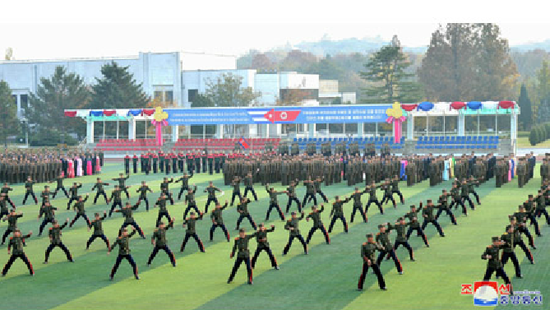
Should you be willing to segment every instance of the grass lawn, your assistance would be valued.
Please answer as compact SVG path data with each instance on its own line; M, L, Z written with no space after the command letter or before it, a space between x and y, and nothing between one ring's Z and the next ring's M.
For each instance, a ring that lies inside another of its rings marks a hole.
M537 144L534 146L531 145L528 137L519 137L517 140L518 149L519 148L550 148L550 140L547 140L538 144Z
M368 232L376 232L378 223L392 222L409 210L409 204L431 198L435 200L443 188L450 188L449 182L430 188L427 181L408 188L402 183L406 204L388 208L383 216L372 205L369 211L369 223L356 222L350 225L349 234L344 233L339 221L331 235L331 245L326 245L320 232L313 236L309 255L303 255L300 243L296 240L287 256L280 255L289 235L282 221L272 215L268 225L274 224L277 230L269 235L269 242L281 267L279 271L272 270L266 255L262 254L254 271L254 286L246 285L246 271L243 264L232 285L225 284L234 260L228 259L234 241L226 242L220 230L216 231L214 242L208 242L209 216L197 224L198 233L206 247L206 253L200 253L194 241L190 240L184 253L178 251L185 232L181 225L184 206L180 200L168 209L176 219L175 229L167 232L168 243L176 255L178 267L173 268L164 252L160 252L150 268L145 265L152 248L150 240L157 214L156 208L147 212L142 204L134 217L146 233L146 241L135 236L130 242L132 253L138 264L141 280L134 280L129 266L124 260L113 282L107 280L118 249L108 257L103 241L97 240L87 252L84 245L90 234L83 220L64 230L63 239L75 258L76 263L68 263L59 248L53 251L48 265L42 264L45 250L49 242L46 236L38 237L37 205L28 205L17 208L25 214L18 224L24 233L32 229L35 234L27 241L26 253L36 269L36 277L29 277L24 264L18 260L5 278L0 278L2 309L32 310L49 309L213 309L283 309L350 310L371 308L382 309L474 309L472 297L460 295L461 284L481 280L487 263L479 258L492 236L501 235L507 223L507 215L513 213L529 193L535 193L541 180L537 176L520 190L515 180L496 190L493 179L478 189L483 204L467 217L458 216L458 226L451 225L447 215L439 218L447 237L440 238L432 225L426 229L431 248L425 247L421 239L413 235L410 242L415 250L416 263L409 261L406 250L401 247L398 251L405 273L399 276L392 261L384 261L382 268L389 291L379 291L374 274L368 273L363 293L355 290L361 269L360 246ZM550 231L547 225L541 225L544 237L535 239L538 249L533 252L537 265L530 265L518 249L517 254L522 263L524 279L513 279L514 289L540 290L544 294L550 294L549 245ZM202 210L207 197L203 190L210 179L225 192L219 201L230 198L231 189L223 185L222 175L196 174L190 181L198 186L197 201ZM155 192L149 196L151 203L157 198L161 176L137 174L129 179L131 202L136 202L136 186L145 179ZM259 201L250 204L251 214L258 223L263 221L268 204L267 194L261 186L256 185ZM119 213L104 222L104 228L111 242L123 221ZM353 189L343 183L323 188L329 198L350 194ZM235 206L224 210L224 219L233 239L237 234L234 228L237 217ZM52 203L59 208L57 219L73 218L74 212L65 210L68 199L59 196ZM106 180L115 177L122 169L122 163L104 166L102 178ZM108 209L101 198L97 206L87 202L87 215ZM95 177L84 177L76 180L83 183L82 193L88 192L95 181ZM25 190L19 184L11 196L16 204L21 203ZM5 245L0 250L0 264L4 264L8 257ZM312 223L301 221L301 234L306 235ZM322 216L328 229L330 206ZM348 219L353 204L349 203L344 206ZM512 264L505 266L509 275L513 275ZM286 206L286 197L280 196L281 205ZM298 193L302 197L305 191L300 185ZM250 231L250 225L245 220L243 227ZM178 185L172 187L172 192L177 195ZM0 227L1 234L7 225L3 222ZM251 239L251 249L255 249L255 241ZM41 183L34 188L39 193Z

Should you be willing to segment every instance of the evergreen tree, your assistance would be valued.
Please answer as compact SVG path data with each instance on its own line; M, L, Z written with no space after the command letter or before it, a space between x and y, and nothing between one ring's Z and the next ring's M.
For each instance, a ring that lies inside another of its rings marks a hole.
M51 78L41 78L36 93L31 94L29 107L25 110L25 115L30 124L36 125L36 131L51 130L57 131L57 134L61 134L62 143L64 143L66 134L70 132L82 135L84 131L84 122L79 118L64 117L64 109L75 109L84 108L88 103L90 96L89 90L80 76L74 73L67 73L66 68L62 66L57 66Z
M365 65L366 72L361 72L361 77L370 83L365 92L367 98L363 101L370 103L392 103L396 101L405 102L413 102L421 99L421 97L418 84L413 79L414 74L407 73L406 70L411 64L403 51L397 36L394 36L390 45L385 46L371 56L369 60Z
M17 117L17 107L10 88L6 81L0 80L0 139L4 144L7 148L7 136L18 133L19 125L19 121Z
M519 122L523 130L530 130L533 121L532 108L531 101L528 95L527 89L525 85L526 84L522 84L519 97L517 102L521 110L521 114L519 116Z
M115 61L105 65L101 68L102 78L96 78L96 84L92 86L92 96L89 107L95 109L107 109L130 108L141 108L145 107L149 101L149 97L144 92L141 85L136 82L132 74L128 71L128 67L121 67Z

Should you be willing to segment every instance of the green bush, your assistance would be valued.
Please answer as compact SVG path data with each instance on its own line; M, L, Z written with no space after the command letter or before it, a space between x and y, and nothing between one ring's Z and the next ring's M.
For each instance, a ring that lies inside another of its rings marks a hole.
M529 135L529 141L532 146L534 146L538 143L537 138L536 132L535 128L532 128Z
M42 129L32 133L29 138L29 142L30 146L56 146L63 143L63 137L58 131L50 129L46 129L42 128ZM64 139L64 143L71 146L77 145L78 141L71 136L65 133Z

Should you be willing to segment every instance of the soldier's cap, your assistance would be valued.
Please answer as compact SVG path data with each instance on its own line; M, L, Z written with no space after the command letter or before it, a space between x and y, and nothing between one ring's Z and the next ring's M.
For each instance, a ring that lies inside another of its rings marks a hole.
M378 227L379 229L384 227L384 225L383 224L379 224Z
M511 225L507 225L505 230L508 231L512 226Z
M290 213L292 214L290 215L294 215L298 214L294 211Z
M240 228L239 231L239 233L244 233L245 231L245 229L244 228Z
M493 236L495 237L492 237L492 242L496 242L500 240L501 239L497 236Z
M531 194L528 195L529 198L533 198L533 195Z
M526 208L522 205L519 205L518 208L519 209L523 209Z
M369 233L365 235L367 236L365 237L369 238L373 238L373 234L371 233Z
M399 217L398 219L399 221L403 221L404 219L404 217Z
M416 206L414 205L410 205L411 210L412 208L416 208Z
M512 215L507 216L509 217L509 220L512 220L516 218L514 217L516 216Z
M260 223L258 226L261 228L262 227L264 227L264 223Z

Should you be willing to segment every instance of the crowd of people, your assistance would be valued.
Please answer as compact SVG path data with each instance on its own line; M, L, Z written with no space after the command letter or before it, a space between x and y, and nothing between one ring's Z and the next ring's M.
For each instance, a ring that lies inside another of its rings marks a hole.
M105 188L111 185L98 178L91 190L95 190L94 205L101 196L111 208L88 218L85 206L90 194L78 195L83 185L75 182L67 193L63 185L64 172L51 179L59 184L53 193L47 187L41 194L39 236L49 224L50 246L46 249L45 264L54 248L59 247L65 252L68 260L73 261L70 251L62 242L62 230L73 226L81 217L93 231L86 244L87 248L98 238L104 241L109 252L118 246L119 252L109 277L113 279L122 260L127 260L133 268L135 277L139 279L137 265L130 252L130 240L136 233L145 239L145 234L133 216L142 203L149 210L149 195L154 191L143 181L136 191L140 195L136 204L123 203L123 195L131 197L126 182L131 172L158 173L183 173L178 179L164 177L160 185L160 195L153 205L159 208L156 227L152 234L153 249L147 263L149 265L160 250L166 252L173 266L177 266L175 257L167 242L167 231L175 226L176 220L169 212L168 206L183 198L185 208L181 224L187 229L179 251L184 251L189 239L194 239L200 251L206 251L195 227L208 213L212 223L208 239L212 241L218 228L223 232L224 239L230 242L230 234L223 217L224 210L236 202L239 216L234 228L240 232L232 248L231 257L237 256L227 283L231 283L241 264L246 264L249 285L253 282L252 271L261 252L266 251L273 268L278 270L279 266L268 241L268 234L276 229L275 224L268 227L254 219L248 209L249 204L258 200L255 184L262 183L270 199L264 222L268 221L273 210L285 224L283 228L289 232L289 238L282 255L288 254L295 239L301 243L304 253L308 254L308 245L317 229L321 232L326 243L330 245L330 236L337 223L341 223L344 231L348 233L348 225L344 210L345 203L353 202L350 223L358 213L364 222L368 222L369 207L373 204L384 214L384 206L390 203L396 209L398 202L406 204L399 187L404 179L409 187L428 178L432 187L446 180L453 180L451 189L444 189L436 201L431 199L411 205L409 211L394 221L379 225L377 233L367 233L367 241L361 245L363 268L357 287L362 290L368 269L373 269L381 289L387 289L379 267L385 257L392 259L398 272L403 275L404 269L395 252L401 245L408 250L410 259L414 261L414 254L409 239L414 231L428 247L428 240L424 232L430 224L444 237L444 231L437 219L443 214L448 215L455 226L459 223L453 210L459 209L467 215L468 206L473 210L482 203L475 187L494 178L497 187L517 176L520 188L533 177L535 157L531 154L518 159L506 156L498 158L492 154L478 156L474 153L457 157L451 156L417 155L409 156L331 155L229 154L181 155L159 153L125 158L125 173L114 179L114 188L108 197ZM485 280L495 271L508 283L510 282L501 266L509 259L516 265L516 275L521 277L513 250L517 244L523 249L530 260L534 262L531 254L521 239L521 232L527 236L531 247L536 248L526 224L527 220L535 225L536 233L540 234L536 218L544 215L550 224L546 207L549 193L550 161L545 157L540 169L543 185L538 194L530 197L511 218L511 225L505 229L513 238L504 235L488 247L482 258L489 260ZM9 197L10 187L6 182L0 192L0 217L9 224L2 238L2 245L10 234L8 249L11 255L1 274L5 275L14 261L19 257L28 265L30 274L35 274L24 252L24 243L33 233L24 235L17 229L17 220L23 216ZM217 196L222 190L211 183L201 190L207 193L207 201L202 212L194 196L199 188L190 181L196 173L214 173L215 170L223 173L225 185L231 187L231 199L221 204ZM75 208L76 214L72 221L58 222L52 201L59 190L63 190L69 199L66 209ZM102 227L102 222L115 213L123 214L124 221L114 242L110 242ZM321 187L345 181L356 189L347 197L337 194L331 204ZM305 239L300 231L300 220L312 220L313 224ZM325 205L331 205L329 228L325 228L320 214L325 211ZM28 196L34 197L32 176L25 184L27 190L23 204ZM297 198L296 189L301 183L306 189L303 199ZM245 219L255 231L249 235L241 225ZM251 259L249 243L254 238L257 242L256 250ZM282 194L287 197L285 213L278 202ZM281 182L286 188L282 191L275 190L270 183ZM181 183L178 194L172 193L169 186L174 183ZM507 256L501 258L497 255L500 248L504 248ZM362 204L361 195L368 195L367 204ZM396 230L395 242L391 242L391 233ZM306 215L305 208L311 204L311 211ZM246 189L241 193L241 181ZM208 212L211 203L215 207ZM291 211L295 204L297 211Z

